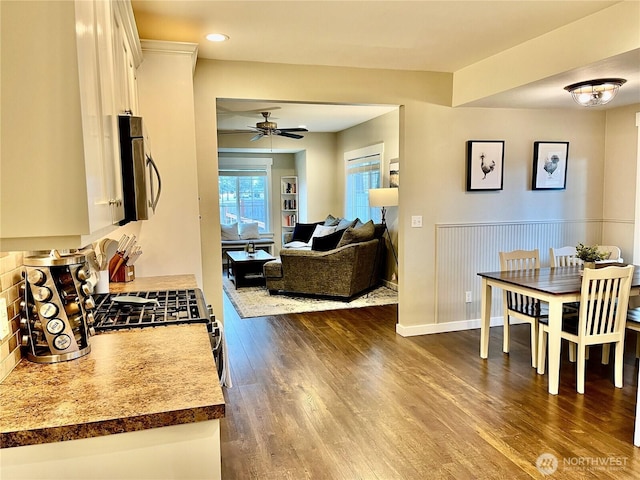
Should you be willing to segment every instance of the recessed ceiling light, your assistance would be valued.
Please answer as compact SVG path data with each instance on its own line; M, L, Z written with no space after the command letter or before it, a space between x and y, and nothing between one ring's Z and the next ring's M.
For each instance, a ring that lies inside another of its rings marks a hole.
M229 36L219 33L213 33L206 35L206 39L212 42L223 42L229 40Z

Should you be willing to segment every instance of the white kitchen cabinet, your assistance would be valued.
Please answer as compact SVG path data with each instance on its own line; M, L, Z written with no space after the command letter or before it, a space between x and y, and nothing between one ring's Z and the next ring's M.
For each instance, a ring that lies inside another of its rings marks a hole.
M122 35L125 29L115 29L116 18L130 15L129 26L136 27L129 1L104 2L100 0L71 2L60 1L1 2L1 108L0 251L81 247L115 229L123 216L117 121L121 101L118 84L129 82L119 78L122 74L115 66L116 35ZM128 36L138 39L135 31Z
M117 108L118 112L130 112L135 115L139 115L137 83L137 68L142 61L142 54L140 42L137 34L133 16L130 11L128 2L119 1L114 3L113 14L113 23L114 33L113 37L114 67L116 71L115 81Z

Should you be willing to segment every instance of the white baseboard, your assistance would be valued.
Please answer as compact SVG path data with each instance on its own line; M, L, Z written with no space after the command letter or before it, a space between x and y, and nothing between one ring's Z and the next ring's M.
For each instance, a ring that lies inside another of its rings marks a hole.
M404 337L442 333L476 329L481 328L481 319L472 319L463 321L449 322L438 324L426 324L410 326L404 326L401 324L396 324L396 333ZM492 317L490 321L490 326L503 326L503 317ZM511 324L525 323L524 322L517 320L512 320Z

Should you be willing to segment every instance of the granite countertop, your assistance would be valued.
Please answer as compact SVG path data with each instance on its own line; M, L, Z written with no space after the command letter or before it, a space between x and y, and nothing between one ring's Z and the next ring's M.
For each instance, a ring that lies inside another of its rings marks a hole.
M198 287L195 275L191 274L175 275L147 277L139 277L130 282L124 282L120 283L110 282L109 287L110 293L121 293L142 291L157 290L189 289Z
M0 447L5 448L70 440L222 418L225 413L225 405L205 324L191 324L112 332L91 337L91 353L75 360L52 364L38 364L23 360L0 385Z

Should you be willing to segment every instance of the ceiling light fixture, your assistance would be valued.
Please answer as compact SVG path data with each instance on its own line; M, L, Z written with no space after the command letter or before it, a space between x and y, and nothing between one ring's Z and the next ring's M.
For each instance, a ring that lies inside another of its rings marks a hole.
M571 93L573 100L580 105L588 107L607 104L615 97L621 85L627 82L625 79L617 78L606 78L602 79L597 79L588 81L580 82L564 87L564 89Z
M212 33L207 35L206 34L206 39L212 42L223 42L229 40L229 36L224 34L218 33Z

